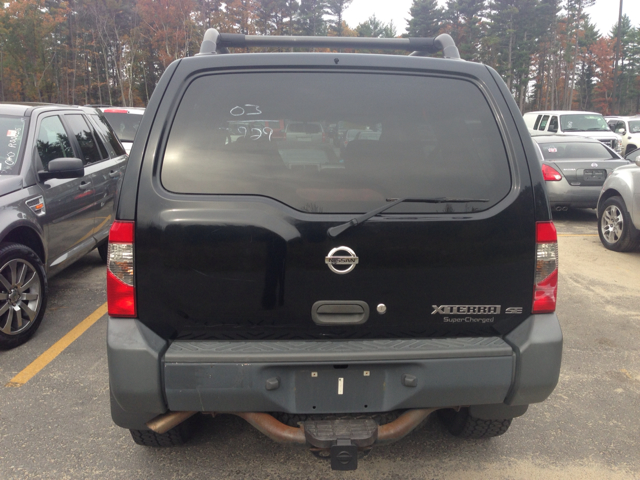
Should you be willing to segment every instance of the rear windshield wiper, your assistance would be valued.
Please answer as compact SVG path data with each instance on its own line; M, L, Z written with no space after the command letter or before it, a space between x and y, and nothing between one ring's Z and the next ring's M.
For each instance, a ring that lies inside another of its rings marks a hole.
M447 197L436 197L434 198L409 198L387 199L390 203L384 205L340 225L332 227L327 230L327 234L332 237L336 237L347 229L353 226L356 226L381 213L384 211L389 209L400 203L406 202L439 204L444 203L459 203L482 202L488 202L488 199L449 198Z

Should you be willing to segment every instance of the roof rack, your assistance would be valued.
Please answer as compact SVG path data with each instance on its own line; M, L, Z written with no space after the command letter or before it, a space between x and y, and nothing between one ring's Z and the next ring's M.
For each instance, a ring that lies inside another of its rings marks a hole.
M298 47L321 48L379 49L401 50L412 51L411 55L416 56L443 51L445 59L460 59L459 53L454 41L450 35L442 34L434 38L379 38L357 37L295 36L271 36L219 33L216 29L210 28L205 33L200 51L197 55L206 55L220 53L229 53L228 48L271 47L289 48Z

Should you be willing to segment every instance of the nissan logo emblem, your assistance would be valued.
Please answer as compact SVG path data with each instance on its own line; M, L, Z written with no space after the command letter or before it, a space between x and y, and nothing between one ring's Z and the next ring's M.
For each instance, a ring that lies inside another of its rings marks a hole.
M325 262L328 266L330 270L337 274L346 274L352 271L359 262L359 260L354 251L348 247L341 246L336 248L333 248L325 258ZM344 269L335 268L338 266L345 266L347 267ZM338 255L339 252L343 252L348 255Z

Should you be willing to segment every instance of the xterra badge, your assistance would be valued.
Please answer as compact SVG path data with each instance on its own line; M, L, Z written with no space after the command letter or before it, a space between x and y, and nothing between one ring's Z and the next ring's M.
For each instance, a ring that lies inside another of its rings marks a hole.
M432 305L434 309L431 315L438 314L446 315L449 314L500 314L501 306L499 305L440 305L442 306Z

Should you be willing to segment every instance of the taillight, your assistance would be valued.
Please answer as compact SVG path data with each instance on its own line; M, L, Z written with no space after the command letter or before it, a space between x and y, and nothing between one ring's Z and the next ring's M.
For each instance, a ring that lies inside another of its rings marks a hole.
M536 225L536 264L534 285L533 306L532 313L551 313L555 311L556 307L558 274L558 256L557 233L553 222L538 222Z
M111 228L109 236L107 275L107 288L108 310L109 315L115 317L136 317L136 307L134 277L134 238L135 222L115 221Z
M327 141L327 137L325 132L323 130L322 135L322 142L326 142Z
M106 113L127 113L129 112L125 109L111 108L107 108L103 111Z
M543 163L542 168L543 177L545 181L560 181L562 178L562 176L558 171L551 167Z

